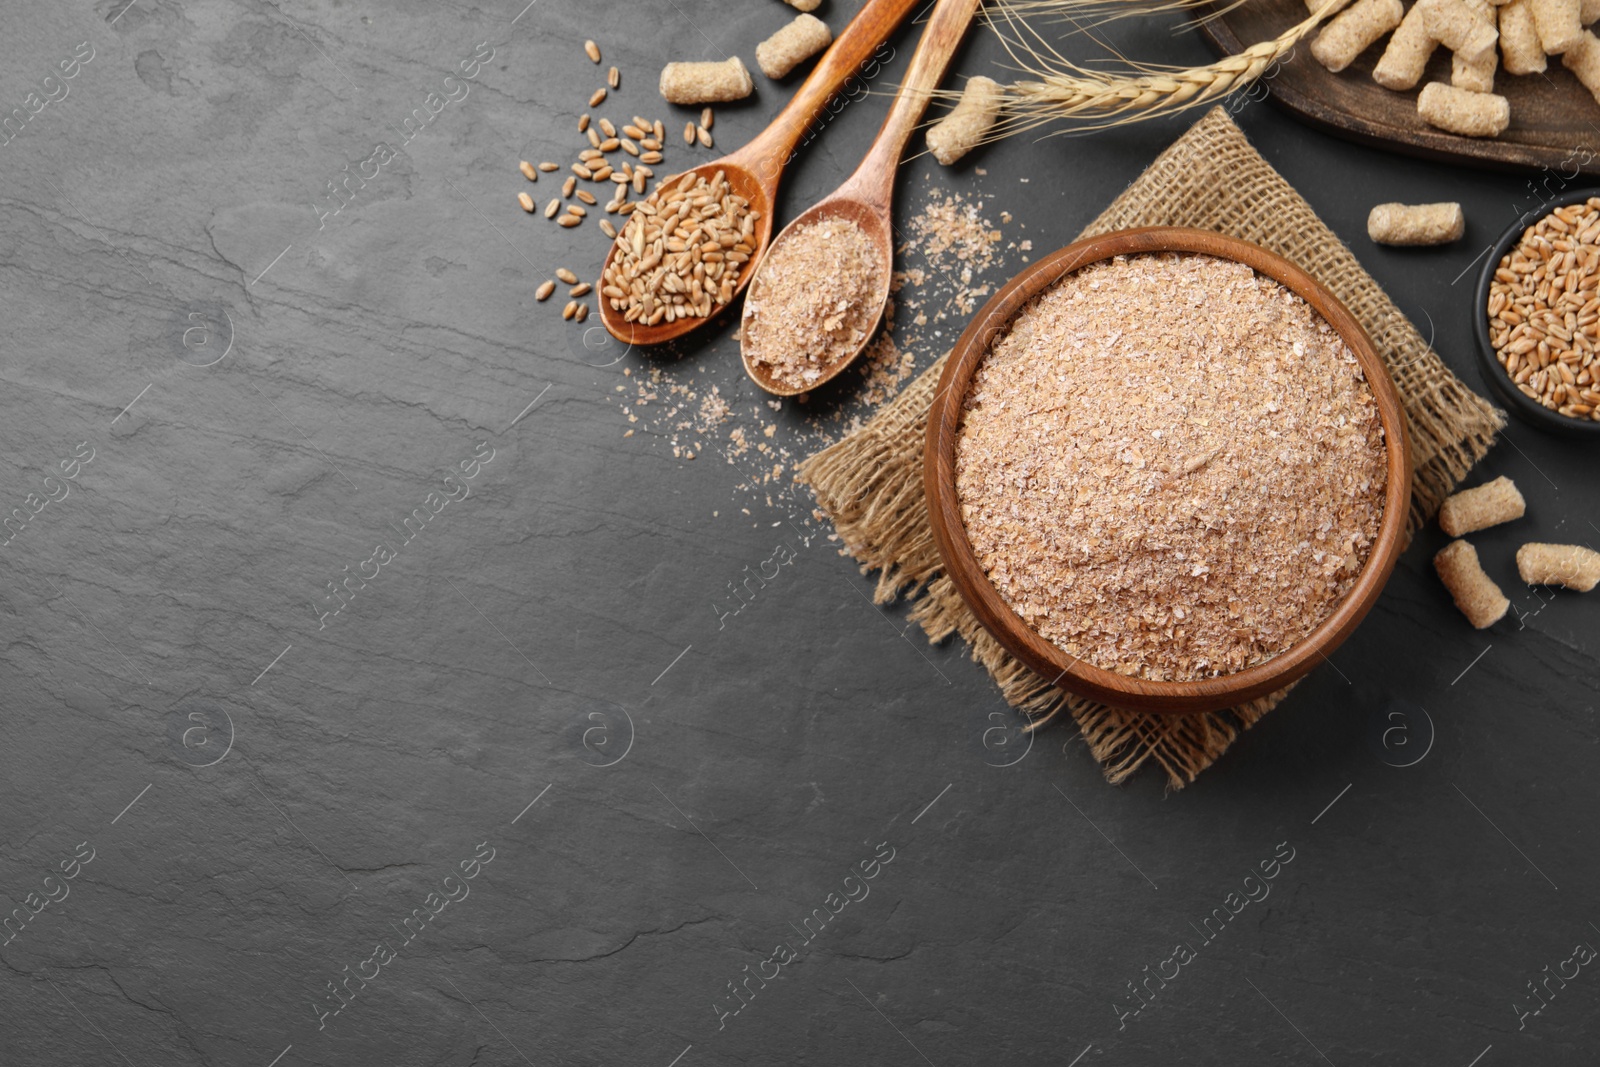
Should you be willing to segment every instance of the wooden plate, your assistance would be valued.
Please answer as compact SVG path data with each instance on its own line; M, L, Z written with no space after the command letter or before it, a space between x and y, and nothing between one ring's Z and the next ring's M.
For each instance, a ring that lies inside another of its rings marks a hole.
M1256 245L1211 231L1153 226L1084 239L1036 262L1000 289L974 317L951 351L928 422L924 458L924 485L931 527L948 575L977 618L1010 653L1041 676L1071 693L1119 707L1165 713L1208 711L1229 707L1275 692L1322 662L1354 629L1377 600L1401 550L1410 497L1411 465L1402 404L1383 362L1358 322L1336 298L1296 265ZM1080 267L1118 255L1168 251L1202 253L1243 263L1301 296L1340 334L1360 362L1377 404L1387 446L1385 510L1376 539L1360 576L1331 614L1298 644L1269 661L1223 677L1185 682L1150 682L1091 666L1037 634L1002 598L978 563L965 531L955 486L955 450L970 383L991 345L1027 301Z
M1424 158L1459 161L1485 167L1551 169L1570 179L1580 172L1600 175L1600 104L1553 55L1545 75L1510 76L1498 71L1494 90L1510 100L1512 125L1496 139L1465 138L1427 126L1416 114L1416 90L1394 93L1371 80L1371 72L1389 39L1387 34L1347 69L1335 75L1310 56L1310 37L1300 43L1287 61L1279 64L1260 82L1280 106L1315 126L1345 138ZM1201 32L1222 54L1235 55L1251 45L1275 37L1308 15L1304 0L1246 0L1242 5L1201 23ZM1432 80L1450 81L1451 55L1442 48L1436 51L1418 88Z

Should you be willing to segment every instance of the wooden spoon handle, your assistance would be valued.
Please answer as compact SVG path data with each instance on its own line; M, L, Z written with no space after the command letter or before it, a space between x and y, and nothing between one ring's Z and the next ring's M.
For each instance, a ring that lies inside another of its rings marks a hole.
M863 199L879 200L887 208L895 171L908 139L915 130L963 37L981 0L938 0L937 6L927 24L902 84L877 136L863 161L849 181L853 193Z
M784 166L789 162L801 137L837 91L865 64L919 0L868 0L826 51L787 105L760 135L736 153L736 158L769 187L775 186Z

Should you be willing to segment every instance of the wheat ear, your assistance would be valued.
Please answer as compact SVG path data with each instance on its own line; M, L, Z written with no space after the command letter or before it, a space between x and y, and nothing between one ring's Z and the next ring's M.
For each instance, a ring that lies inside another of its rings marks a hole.
M992 141L1066 119L1077 130L1104 129L1162 116L1220 99L1256 81L1332 14L1332 2L1271 40L1256 43L1240 53L1203 66L1188 68L1141 64L1118 56L1127 66L1120 70L1087 68L1064 57L1021 19L1021 9L1034 13L1046 6L1029 0L1003 0L989 9L988 18L1024 77L1005 87L1001 115L986 140ZM1073 12L1103 14L1109 5L1102 0L1053 0L1065 20L1077 23ZM1195 0L1158 0L1154 3L1123 0L1130 14L1198 6ZM1001 29L1002 21L1017 33L1013 38Z

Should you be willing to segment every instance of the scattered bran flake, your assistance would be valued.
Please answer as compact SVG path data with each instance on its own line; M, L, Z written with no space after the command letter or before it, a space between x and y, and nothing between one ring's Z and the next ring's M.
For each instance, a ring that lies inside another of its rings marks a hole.
M706 434L718 426L730 416L731 409L721 395L719 386L712 386L711 391L701 397L698 409L697 417L692 427L698 434Z
M883 284L882 271L876 248L863 230L852 219L832 218L789 230L766 253L746 295L741 329L746 352L754 363L765 368L774 381L790 388L802 388L818 381L837 363L855 353L877 324L875 298Z
M1121 257L1076 271L1024 306L981 364L968 397L955 463L964 526L980 563L1006 602L1043 637L1095 666L1148 680L1189 681L1238 671L1283 653L1322 621L1355 582L1380 526L1386 475L1383 433L1375 402L1353 353L1305 301L1246 266L1208 256L1163 254Z
M935 288L943 291L944 303L932 316L932 321L941 321L952 308L963 317L971 315L991 290L988 284L974 285L975 279L998 262L1002 252L1000 231L993 228L981 215L981 202L964 198L959 194L942 194L933 190L925 207L907 223L906 229L912 235L902 247L902 255L910 251L919 252L925 262L927 274L936 279ZM919 278L915 283L920 287L925 281Z
M872 410L881 406L898 393L899 385L913 375L915 368L914 355L910 350L899 350L891 333L884 332L879 334L863 353L864 379L862 386L862 399Z

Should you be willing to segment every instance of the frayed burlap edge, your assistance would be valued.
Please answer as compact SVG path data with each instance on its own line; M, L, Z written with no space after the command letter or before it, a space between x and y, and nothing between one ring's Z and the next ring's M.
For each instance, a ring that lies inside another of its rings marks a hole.
M974 617L944 573L929 526L922 477L923 431L947 357L941 357L863 428L805 461L799 471L863 572L879 571L874 600L881 605L906 595L916 600L911 615L933 643L957 633L990 674L1007 702L1041 726L1066 709L1109 782L1120 783L1152 759L1164 771L1173 790L1190 783L1287 694L1288 689L1222 712L1180 716L1157 716L1118 709L1070 696L1011 657ZM1340 297L1378 345L1405 403L1415 470L1408 532L1419 527L1490 447L1505 417L1456 378L1308 204L1259 156L1222 108L1214 108L1166 151L1084 231L1083 236L1144 225L1182 225L1215 230L1255 242L1296 262Z

